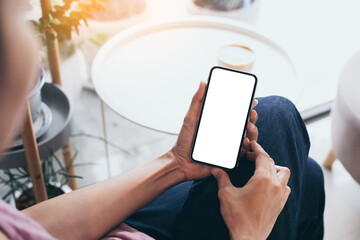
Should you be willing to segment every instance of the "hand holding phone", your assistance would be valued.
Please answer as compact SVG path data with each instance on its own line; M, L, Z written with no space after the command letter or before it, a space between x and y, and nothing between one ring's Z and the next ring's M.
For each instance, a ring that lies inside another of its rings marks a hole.
M230 170L236 168L239 159L249 117L257 83L257 79L255 75L231 69L220 67L213 67L210 72L207 86L199 119L194 137L190 156L193 161Z
M190 156L191 154L194 137L197 130L200 113L203 106L204 98L205 93L207 85L205 82L200 82L199 88L196 92L193 97L188 111L186 115L180 132L175 145L173 146L167 154L174 161L175 165L181 169L182 181L201 179L209 176L211 171L212 167L204 164L200 164L192 160ZM250 115L250 120L247 126L247 131L248 133L244 139L244 142L242 150L242 154L246 154L250 147L250 141L255 140L256 142L258 135L258 131L255 125L258 117L255 110L251 110ZM257 101L255 99L253 106L255 106Z

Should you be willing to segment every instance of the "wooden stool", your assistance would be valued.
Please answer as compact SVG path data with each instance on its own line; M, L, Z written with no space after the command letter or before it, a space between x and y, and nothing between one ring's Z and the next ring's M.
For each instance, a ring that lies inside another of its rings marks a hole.
M329 169L331 169L332 166L336 159L336 158L334 154L332 149L331 148L328 154L323 163L323 166Z
M33 127L33 123L31 115L30 106L27 100L27 110L25 116L25 121L21 131L22 139L26 157L27 165L27 170L31 179L33 186L33 190L36 202L38 203L48 199L48 198L44 182L44 179L42 171L37 143L34 132Z
M56 33L53 29L50 34L46 34L47 51L48 53L49 64L52 80L52 82L61 86L62 84L60 71L60 67L59 46L58 41ZM71 143L70 138L63 148L63 158L66 166L71 166L66 171L71 175L75 175L75 170L73 166L73 155L71 147ZM41 0L41 7L43 16L47 16L52 10L51 0ZM69 184L70 188L74 190L77 189L77 183L75 178L69 178Z

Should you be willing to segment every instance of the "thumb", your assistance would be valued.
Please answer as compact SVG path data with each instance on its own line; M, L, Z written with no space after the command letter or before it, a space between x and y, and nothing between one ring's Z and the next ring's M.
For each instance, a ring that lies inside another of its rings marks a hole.
M199 116L203 102L204 94L205 94L206 84L205 82L201 81L199 87L197 91L192 98L192 100L189 108L185 117L184 122L186 121L192 125L193 126L195 126L199 118Z
M223 188L227 186L232 186L232 184L228 175L225 171L217 168L213 168L211 172L212 174L216 179L218 183L219 189Z

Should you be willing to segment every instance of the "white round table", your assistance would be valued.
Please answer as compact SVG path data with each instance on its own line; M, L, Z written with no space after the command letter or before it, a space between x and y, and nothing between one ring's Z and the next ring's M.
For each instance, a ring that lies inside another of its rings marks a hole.
M253 73L258 76L259 82L256 96L275 95L282 95L297 103L302 93L303 83L296 80L295 69L289 57L279 45L259 32L254 27L238 21L214 17L187 17L178 20L140 25L121 32L104 44L95 57L92 68L92 79L96 91L104 103L121 116L142 126L159 131L171 134L178 134L192 97L196 90L200 81L207 81L209 71L212 66L217 65L217 53L219 48L228 44L241 44L249 46L255 51L256 57Z

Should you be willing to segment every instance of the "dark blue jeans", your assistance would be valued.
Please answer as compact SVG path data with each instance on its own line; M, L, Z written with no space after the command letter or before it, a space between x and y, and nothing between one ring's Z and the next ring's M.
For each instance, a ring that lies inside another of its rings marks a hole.
M294 105L287 99L275 96L263 98L259 98L259 103L255 109L258 113L259 119L256 125L259 130L259 137L258 141L265 150L274 160L277 165L288 167L291 171L290 179L288 184L292 191L284 208L278 218L268 239L323 239L323 214L325 201L324 184L322 171L318 164L308 156L310 144L308 134L302 119ZM157 239L229 239L229 233L221 215L217 193L218 189L216 181L212 176L202 180L185 182L172 187L149 204L128 218L125 222L129 225ZM245 185L254 172L254 163L242 158L237 169L229 173L232 183L238 187Z

